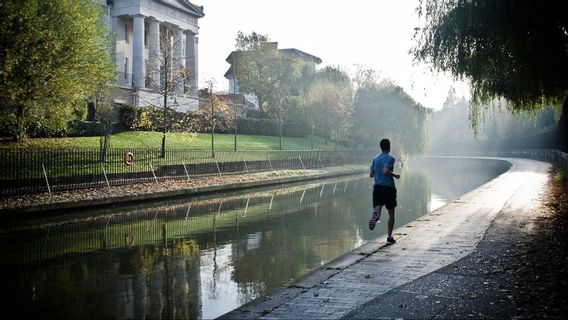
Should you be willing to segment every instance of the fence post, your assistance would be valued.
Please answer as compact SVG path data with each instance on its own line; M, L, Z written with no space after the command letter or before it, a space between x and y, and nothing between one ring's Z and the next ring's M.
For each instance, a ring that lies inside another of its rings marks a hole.
M305 170L305 167L303 161L302 162L301 156L298 156L299 159L301 163L303 169Z
M187 221L189 213L190 213L191 207L191 202L188 206L186 214L184 221L184 223Z
M248 197L247 196L247 201L245 207L244 213L242 217L245 217L247 213L248 209L249 203L250 198Z
M218 162L219 161L215 160L215 163L220 177L222 174L220 168L218 164Z
M246 161L247 160L243 159L244 164L247 174L249 173L248 167L247 166Z
M51 196L51 190L48 179L45 167L43 163L42 162L42 167L44 175L48 190L49 196Z
M101 168L107 185L108 189L110 189L110 185L108 179L104 166L103 162L100 162Z
M157 177L156 177L153 166L150 160L149 161L150 168L156 183L158 183Z
M267 156L268 161L270 166L271 171L273 171L273 169L269 156Z
M190 177L185 164L183 160L182 163L182 164L184 168L184 170L188 179L189 181L190 179Z

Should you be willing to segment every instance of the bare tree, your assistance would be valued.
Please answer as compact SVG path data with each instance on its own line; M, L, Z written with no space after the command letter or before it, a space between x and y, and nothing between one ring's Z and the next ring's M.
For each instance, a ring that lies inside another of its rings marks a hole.
M194 122L192 126L196 131L209 131L211 135L211 145L212 157L215 157L215 129L224 129L232 127L234 124L233 122L235 118L229 105L229 102L214 93L214 81L209 79L206 101L206 105L201 108L195 113Z
M114 118L115 120L114 110L112 106L108 101L104 101L99 103L96 110L95 117L99 124L99 132L100 136L99 143L100 146L99 159L100 162L104 162L106 155L107 151L110 146L111 137L114 130Z
M162 118L162 128L161 157L165 157L166 138L169 127L170 112L176 100L176 95L183 95L189 91L189 71L184 65L181 53L183 48L183 42L178 30L164 29L160 35L160 46L155 50L150 50L149 57L149 62L147 65L147 86L161 97L160 101L156 101L149 103L156 108L162 108L163 112Z

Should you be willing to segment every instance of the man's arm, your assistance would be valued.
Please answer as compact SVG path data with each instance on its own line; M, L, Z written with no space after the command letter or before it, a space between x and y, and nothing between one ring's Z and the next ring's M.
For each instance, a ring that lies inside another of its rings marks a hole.
M384 167L383 172L384 175L389 177L393 177L397 179L401 178L399 174L396 174L389 169L388 167Z

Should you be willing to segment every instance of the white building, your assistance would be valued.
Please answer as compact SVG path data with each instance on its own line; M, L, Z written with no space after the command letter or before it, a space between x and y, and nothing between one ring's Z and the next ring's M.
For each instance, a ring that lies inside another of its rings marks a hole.
M116 71L119 88L113 92L112 98L114 103L142 106L150 105L162 106L163 95L156 91L156 84L163 82L163 66L157 57L161 54L160 43L164 43L165 37L169 38L170 43L175 43L172 56L175 63L187 69L189 75L185 83L176 86L174 90L175 95L170 98L168 104L175 105L178 111L189 111L197 109L198 75L198 19L204 17L204 8L185 0L103 0L103 5L107 11L106 21L113 36L113 42L112 55L116 64Z

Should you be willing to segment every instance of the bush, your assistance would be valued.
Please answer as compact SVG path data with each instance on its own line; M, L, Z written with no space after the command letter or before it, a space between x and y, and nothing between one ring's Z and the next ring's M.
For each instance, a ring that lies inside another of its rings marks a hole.
M124 105L118 105L118 122L117 131L130 131L134 126L137 120L138 114L137 108L132 106Z
M69 123L67 136L77 137L78 136L99 136L100 124L95 121L75 121Z

